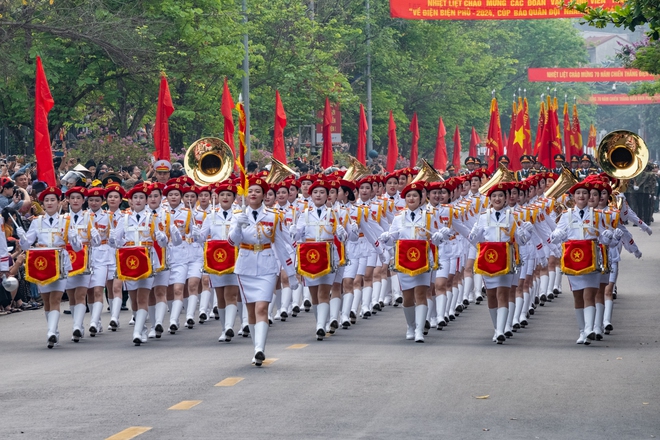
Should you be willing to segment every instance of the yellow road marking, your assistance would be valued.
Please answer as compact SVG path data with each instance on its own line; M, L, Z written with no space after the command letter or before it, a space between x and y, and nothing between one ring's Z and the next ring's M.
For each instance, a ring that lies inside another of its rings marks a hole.
M308 346L308 344L294 344L286 348L289 349L300 349L304 348Z
M167 409L172 410L188 410L201 403L203 401L195 400L192 400L188 401L183 401Z
M134 438L143 433L148 431L152 429L152 427L145 427L135 426L126 429L112 436L105 439L106 440L129 440Z
M268 358L263 361L262 365L269 365L278 360L278 358Z
M217 387L226 387L233 386L240 382L244 380L244 378L240 377L229 377L214 385Z

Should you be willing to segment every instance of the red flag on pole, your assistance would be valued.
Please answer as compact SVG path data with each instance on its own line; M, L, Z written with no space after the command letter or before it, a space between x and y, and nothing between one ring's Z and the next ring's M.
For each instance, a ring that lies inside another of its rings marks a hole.
M37 55L36 63L35 100L34 127L34 145L37 167L37 178L50 186L55 186L56 183L48 124L48 114L54 105L54 101L50 91L42 63L41 58Z
M155 156L156 160L166 160L170 161L170 152L169 135L168 120L175 110L173 105L166 77L162 74L160 84L155 124L153 133L155 148Z
M326 97L324 112L323 123L323 146L320 165L323 169L328 168L332 166L334 161L333 156L331 133L332 115L330 104L328 97Z
M365 113L363 104L360 104L360 113L358 127L358 135L357 156L357 160L364 165L366 165L366 148L367 138L368 124Z
M285 148L283 131L287 124L287 118L280 97L279 91L276 91L276 104L274 128L273 153L273 157L283 163L287 164L286 152Z
M541 146L544 129L545 124L547 119L546 115L545 104L543 100L541 100L537 130L536 136L534 144L534 155L538 155Z
M396 169L396 163L399 155L398 150L398 144L396 134L396 125L393 116L392 110L390 110L389 118L388 135L388 141L387 164L387 171L392 172Z
M245 162L246 148L245 136L246 126L246 115L241 95L239 95L239 101L236 105L236 109L239 115L239 123L238 127L239 133L239 150L236 156L239 173L240 182L239 195L246 196L248 186L247 175L246 171L247 167Z
M418 120L416 112L414 112L412 120L409 128L412 133L412 140L410 162L410 166L411 168L416 166L418 158L418 149L419 133Z
M565 155L570 163L570 157L572 153L573 149L573 145L574 139L572 132L572 128L569 113L569 107L567 102L565 102L563 110L563 121L564 139Z
M440 116L439 121L434 160L434 168L441 172L445 172L447 165L448 157L445 140L446 130L442 119Z
M496 98L492 98L490 112L490 118L487 141L486 142L489 156L488 161L488 169L490 173L494 172L497 167L497 159L502 155L503 145L502 133L498 106Z
M453 148L453 156L452 163L455 168L456 172L461 169L461 159L460 155L461 151L461 144L460 133L458 125L456 125L455 132L453 138L454 147Z
M573 106L573 112L572 131L574 138L573 146L572 155L578 155L578 156L582 153L583 145L583 140L578 114L577 107L575 103ZM567 163L571 160L567 155Z
M594 154L597 147L597 132L596 127L592 124L591 124L589 129L587 145L587 154Z
M469 149L469 156L473 157L477 157L478 155L478 146L481 142L477 133L474 127L472 127Z
M527 155L531 155L532 153L531 125L529 115L529 111L527 98L525 97L523 101L523 110L524 112L523 117L524 137L523 150L523 154Z
M510 166L513 171L517 171L521 169L520 157L524 154L524 147L526 134L524 124L524 103L519 97L517 113L515 119L515 128L512 152L509 156L511 160Z
M512 106L511 121L509 133L504 144L506 147L506 152L505 154L509 155L513 155L513 144L515 136L515 123L517 111L516 103L514 99Z
M224 121L224 132L223 139L230 147L235 156L234 133L235 128L233 118L234 103L228 86L227 79L225 76L224 85L222 98L221 111Z

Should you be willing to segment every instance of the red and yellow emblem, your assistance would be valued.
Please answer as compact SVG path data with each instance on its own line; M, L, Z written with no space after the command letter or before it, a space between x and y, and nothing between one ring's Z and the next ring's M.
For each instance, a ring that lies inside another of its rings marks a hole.
M334 239L334 243L339 259L339 266L345 266L347 261L346 258L346 251L344 243L342 243L335 235Z
M229 244L227 240L210 240L205 243L204 250L204 269L207 273L217 275L223 275L233 273L238 254L238 248Z
M424 240L398 240L395 245L395 270L410 276L415 276L429 271L431 267L429 259L429 242Z
M60 249L31 249L26 251L25 279L30 282L41 285L45 285L58 280L61 278L60 253Z
M297 251L297 270L300 275L312 279L321 277L331 273L332 269L331 243L327 242L303 242L298 244Z
M154 241L153 246L154 250L159 261L159 267L156 271L156 272L160 272L166 269L167 269L166 258L167 254L166 253L166 248L160 247L156 241Z
M570 240L562 244L561 271L568 275L583 275L595 272L597 269L596 246L596 242L591 240Z
M83 248L79 251L75 252L69 243L66 246L66 251L68 252L72 267L72 269L67 273L70 277L82 274L87 270L88 266L88 246L83 244Z
M150 251L147 247L141 246L135 247L127 247L118 249L116 253L117 277L124 281L135 281L147 278L152 275L153 270L150 255Z
M435 245L431 243L430 246L431 251L433 260L433 264L432 269L436 271L439 267L438 247Z
M479 274L491 276L498 276L507 274L512 272L511 261L512 263L511 248L510 242L483 242L477 244L477 257L474 264L474 271Z
M608 253L608 249L606 245L602 244L598 244L599 249L601 256L601 260L602 266L600 269L602 274L603 273L610 273L611 270L609 260Z

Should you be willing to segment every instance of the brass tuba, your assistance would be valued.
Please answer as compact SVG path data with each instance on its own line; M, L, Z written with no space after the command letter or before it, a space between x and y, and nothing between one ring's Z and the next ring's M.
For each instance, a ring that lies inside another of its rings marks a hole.
M371 174L371 171L354 157L349 155L348 157L350 164L343 178L344 180L351 181L357 181Z
M500 163L497 170L489 180L479 188L479 192L483 195L487 194L488 190L494 186L504 182L511 182L516 180L514 175L504 164Z
M550 198L558 199L570 189L574 185L579 182L575 176L567 167L563 167L562 171L557 179L550 188L547 188L544 194L545 197Z
M194 180L197 185L207 185L222 181L228 178L231 174L234 168L234 158L233 153L229 145L219 138L207 137L196 141L187 149L184 160L185 173Z
M276 184L280 183L290 176L298 177L298 173L285 164L274 158L272 158L271 167L268 174L264 180L269 184Z
M411 183L422 181L429 182L444 181L444 180L438 171L433 168L426 159L422 159L422 166L417 175L412 181Z
M599 164L605 173L612 177L619 179L631 179L638 175L645 169L649 159L649 153L647 148L643 139L634 133L626 130L617 130L607 134L602 140L599 145L596 152L596 157Z

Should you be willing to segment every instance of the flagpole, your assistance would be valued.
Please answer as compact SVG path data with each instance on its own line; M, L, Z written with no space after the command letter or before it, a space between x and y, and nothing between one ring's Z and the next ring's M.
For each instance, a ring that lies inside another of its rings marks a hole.
M250 162L250 116L249 93L250 89L249 84L249 58L248 45L247 22L247 0L243 0L242 3L243 23L246 29L243 37L244 51L243 68L244 74L242 80L242 94L244 99L243 103L245 114L245 128L246 162Z
M370 0L366 0L366 32L367 58L366 77L367 99L367 121L368 125L367 136L367 159L368 161L370 151L373 150L373 141L372 132L373 128L372 121L372 95L371 72L371 62L370 41L371 37L370 30Z

